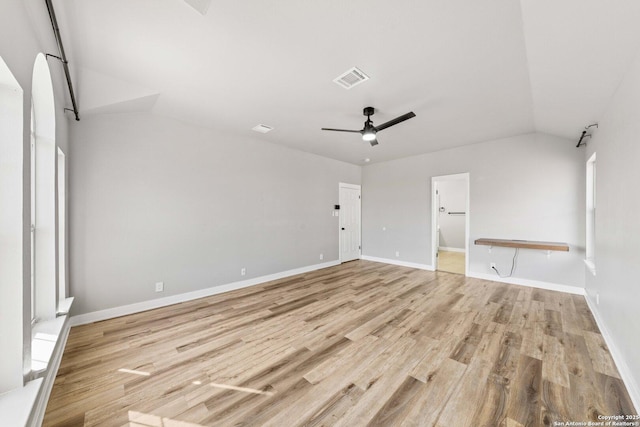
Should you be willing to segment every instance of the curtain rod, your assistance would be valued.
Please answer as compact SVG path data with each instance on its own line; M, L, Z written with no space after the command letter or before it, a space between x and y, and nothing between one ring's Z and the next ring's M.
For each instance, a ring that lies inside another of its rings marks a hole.
M46 54L48 58L50 56L58 59L62 62L67 83L73 108L73 110L66 108L65 109L74 113L76 121L80 121L76 100L70 75L68 63L61 38L59 29L54 9L51 0L45 0L58 48L60 56Z

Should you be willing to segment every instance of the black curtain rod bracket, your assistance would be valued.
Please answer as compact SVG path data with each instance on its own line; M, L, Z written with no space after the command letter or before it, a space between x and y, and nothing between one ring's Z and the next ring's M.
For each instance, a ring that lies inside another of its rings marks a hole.
M577 146L576 144L576 148L578 148L582 146L582 142L585 137L591 137L591 134L588 134L587 135L586 130L584 130L579 140ZM586 141L585 144L586 146Z
M50 56L56 58L62 62L71 100L73 109L69 109L65 108L65 110L73 111L76 121L80 121L78 109L74 92L69 70L68 63L62 42L55 12L51 0L44 0L48 11L54 34L60 55L58 56L46 54L47 59Z
M576 147L577 148L581 147L583 144L582 143L583 139L588 137L589 138L593 136L591 134L587 134L587 130L592 127L594 127L598 128L598 123L594 123L585 127L583 131ZM586 145L586 141L585 143L584 145Z
M61 58L58 56L51 54L45 54L46 58L52 57L59 60L59 61L63 62L62 58Z

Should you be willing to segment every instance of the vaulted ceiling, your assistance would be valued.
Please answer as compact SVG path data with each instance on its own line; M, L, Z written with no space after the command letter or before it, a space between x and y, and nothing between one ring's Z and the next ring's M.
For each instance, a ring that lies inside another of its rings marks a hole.
M598 120L640 45L640 3L636 0L403 0L392 2L377 0L277 0L273 1L149 0L58 0L54 1L78 94L81 117L105 113L147 111L361 165L366 157L376 162L535 131L577 139L585 126ZM380 145L372 148L356 134L323 132L320 127L360 129L363 123L362 107L375 106L374 123L379 124L411 110L418 116L379 134ZM331 80L355 65L365 72L371 79L347 91ZM269 134L257 134L250 129L260 123L275 127Z

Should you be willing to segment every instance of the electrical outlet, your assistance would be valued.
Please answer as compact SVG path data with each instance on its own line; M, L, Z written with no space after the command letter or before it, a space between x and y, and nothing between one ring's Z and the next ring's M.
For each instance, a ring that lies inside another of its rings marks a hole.
M324 255L322 253L319 255L319 259L322 260L324 259Z
M155 291L158 292L163 292L164 290L164 283L162 282L159 282L155 283Z
M491 269L495 269L496 268L496 264L497 263L494 262L490 263L490 267Z
M242 275L240 276L245 276L246 274L246 268L242 268L240 274Z
M395 255L396 257L400 257L400 252L398 251L396 251Z

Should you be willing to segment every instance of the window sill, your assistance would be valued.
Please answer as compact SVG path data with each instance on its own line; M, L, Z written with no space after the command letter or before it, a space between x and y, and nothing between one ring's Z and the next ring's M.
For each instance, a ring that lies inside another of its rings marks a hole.
M594 276L596 276L596 267L594 261L591 259L585 259L584 262L588 269L592 274Z
M37 374L46 370L64 325L66 317L59 317L55 319L36 323L32 329L32 343L31 352L32 356L31 363L31 369L33 373Z
M26 426L29 421L32 409L35 405L43 382L41 378L29 382L22 388L15 389L0 395L0 414L2 414L2 419L3 425L20 426Z
M46 370L48 366L65 324L68 312L73 302L73 298L68 298L59 303L58 312L58 318L51 320L38 322L33 325L32 330L32 347L31 352L32 356L31 369L36 376Z

